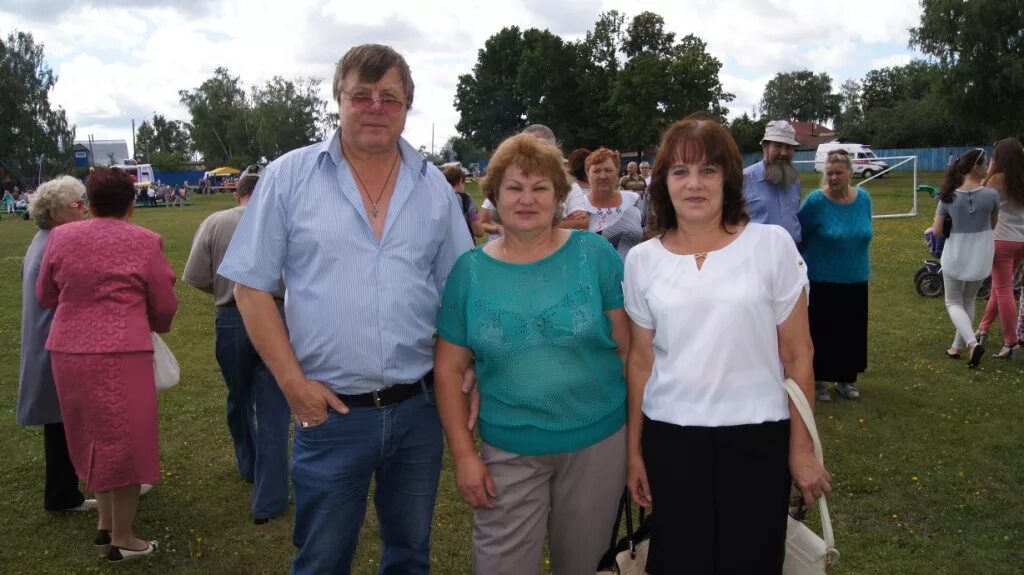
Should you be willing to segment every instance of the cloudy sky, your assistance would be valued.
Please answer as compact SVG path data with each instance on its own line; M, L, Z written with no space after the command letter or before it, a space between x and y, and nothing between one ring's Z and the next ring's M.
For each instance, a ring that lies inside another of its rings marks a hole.
M155 111L172 119L189 120L178 100L178 90L196 88L218 66L225 66L248 85L261 84L275 75L325 77L323 96L330 99L328 83L334 64L350 46L367 42L388 43L403 53L411 65L417 88L405 135L416 147L422 145L440 147L455 131L458 115L452 106L458 75L470 71L485 40L504 26L547 28L567 39L582 38L602 11L617 9L629 18L646 9L664 16L667 28L681 36L692 32L707 41L711 53L724 63L720 80L736 97L730 108L735 116L757 104L765 83L778 72L805 69L829 72L836 88L846 78L859 78L875 67L904 64L916 55L907 46L909 28L918 24L921 11L917 0L862 0L825 9L825 3L811 0L501 0L400 0L378 4L348 0L135 0L124 2L91 0L0 0L0 33L5 37L13 29L29 31L44 45L47 59L60 78L50 97L67 111L79 138L131 140L131 119L139 123Z

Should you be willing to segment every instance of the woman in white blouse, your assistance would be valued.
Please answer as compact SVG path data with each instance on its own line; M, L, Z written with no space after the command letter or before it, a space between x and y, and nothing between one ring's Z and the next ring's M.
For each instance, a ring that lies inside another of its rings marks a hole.
M570 214L581 212L587 214L588 229L604 237L624 259L629 251L642 240L646 220L641 198L636 192L618 189L618 169L620 158L619 153L602 147L586 156L585 167L590 190L571 197L565 203L565 213Z
M778 226L749 223L742 195L743 180L740 154L728 131L714 121L691 117L671 125L663 136L652 176L651 197L662 234L633 248L625 260L625 308L630 318L633 342L628 359L628 487L635 502L654 509L647 573L658 575L681 573L782 573L789 489L794 481L808 504L831 491L829 474L814 457L810 435L783 388L784 377L794 378L813 406L813 350L808 329L806 268L789 234Z

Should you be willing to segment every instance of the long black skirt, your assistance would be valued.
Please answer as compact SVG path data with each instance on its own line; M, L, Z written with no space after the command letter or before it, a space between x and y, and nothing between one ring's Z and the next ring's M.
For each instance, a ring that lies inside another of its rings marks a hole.
M868 291L868 282L848 284L811 281L810 285L809 314L810 331L814 346L814 359L813 363L815 379L819 381L855 383L858 375L867 369Z

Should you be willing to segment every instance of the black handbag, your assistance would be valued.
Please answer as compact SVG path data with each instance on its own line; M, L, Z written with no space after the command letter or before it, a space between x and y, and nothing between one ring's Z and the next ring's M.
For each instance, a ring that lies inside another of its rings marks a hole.
M639 529L634 529L631 499L627 488L622 495L611 537L609 548L602 557L597 568L597 575L645 575L650 535L650 516L646 514L645 509L640 506L639 517ZM622 525L623 516L626 522L626 533L620 540L618 536Z

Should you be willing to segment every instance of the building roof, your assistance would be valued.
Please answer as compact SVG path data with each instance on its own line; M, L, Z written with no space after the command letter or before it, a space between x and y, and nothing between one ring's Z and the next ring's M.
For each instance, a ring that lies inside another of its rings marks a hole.
M817 149L819 144L835 141L840 136L833 129L815 122L799 121L791 123L796 133L796 139L800 144L797 149Z
M75 140L75 147L80 146L93 154L93 165L105 166L119 164L123 164L125 160L129 159L128 148L125 140L101 140L93 139L91 143L87 140Z

